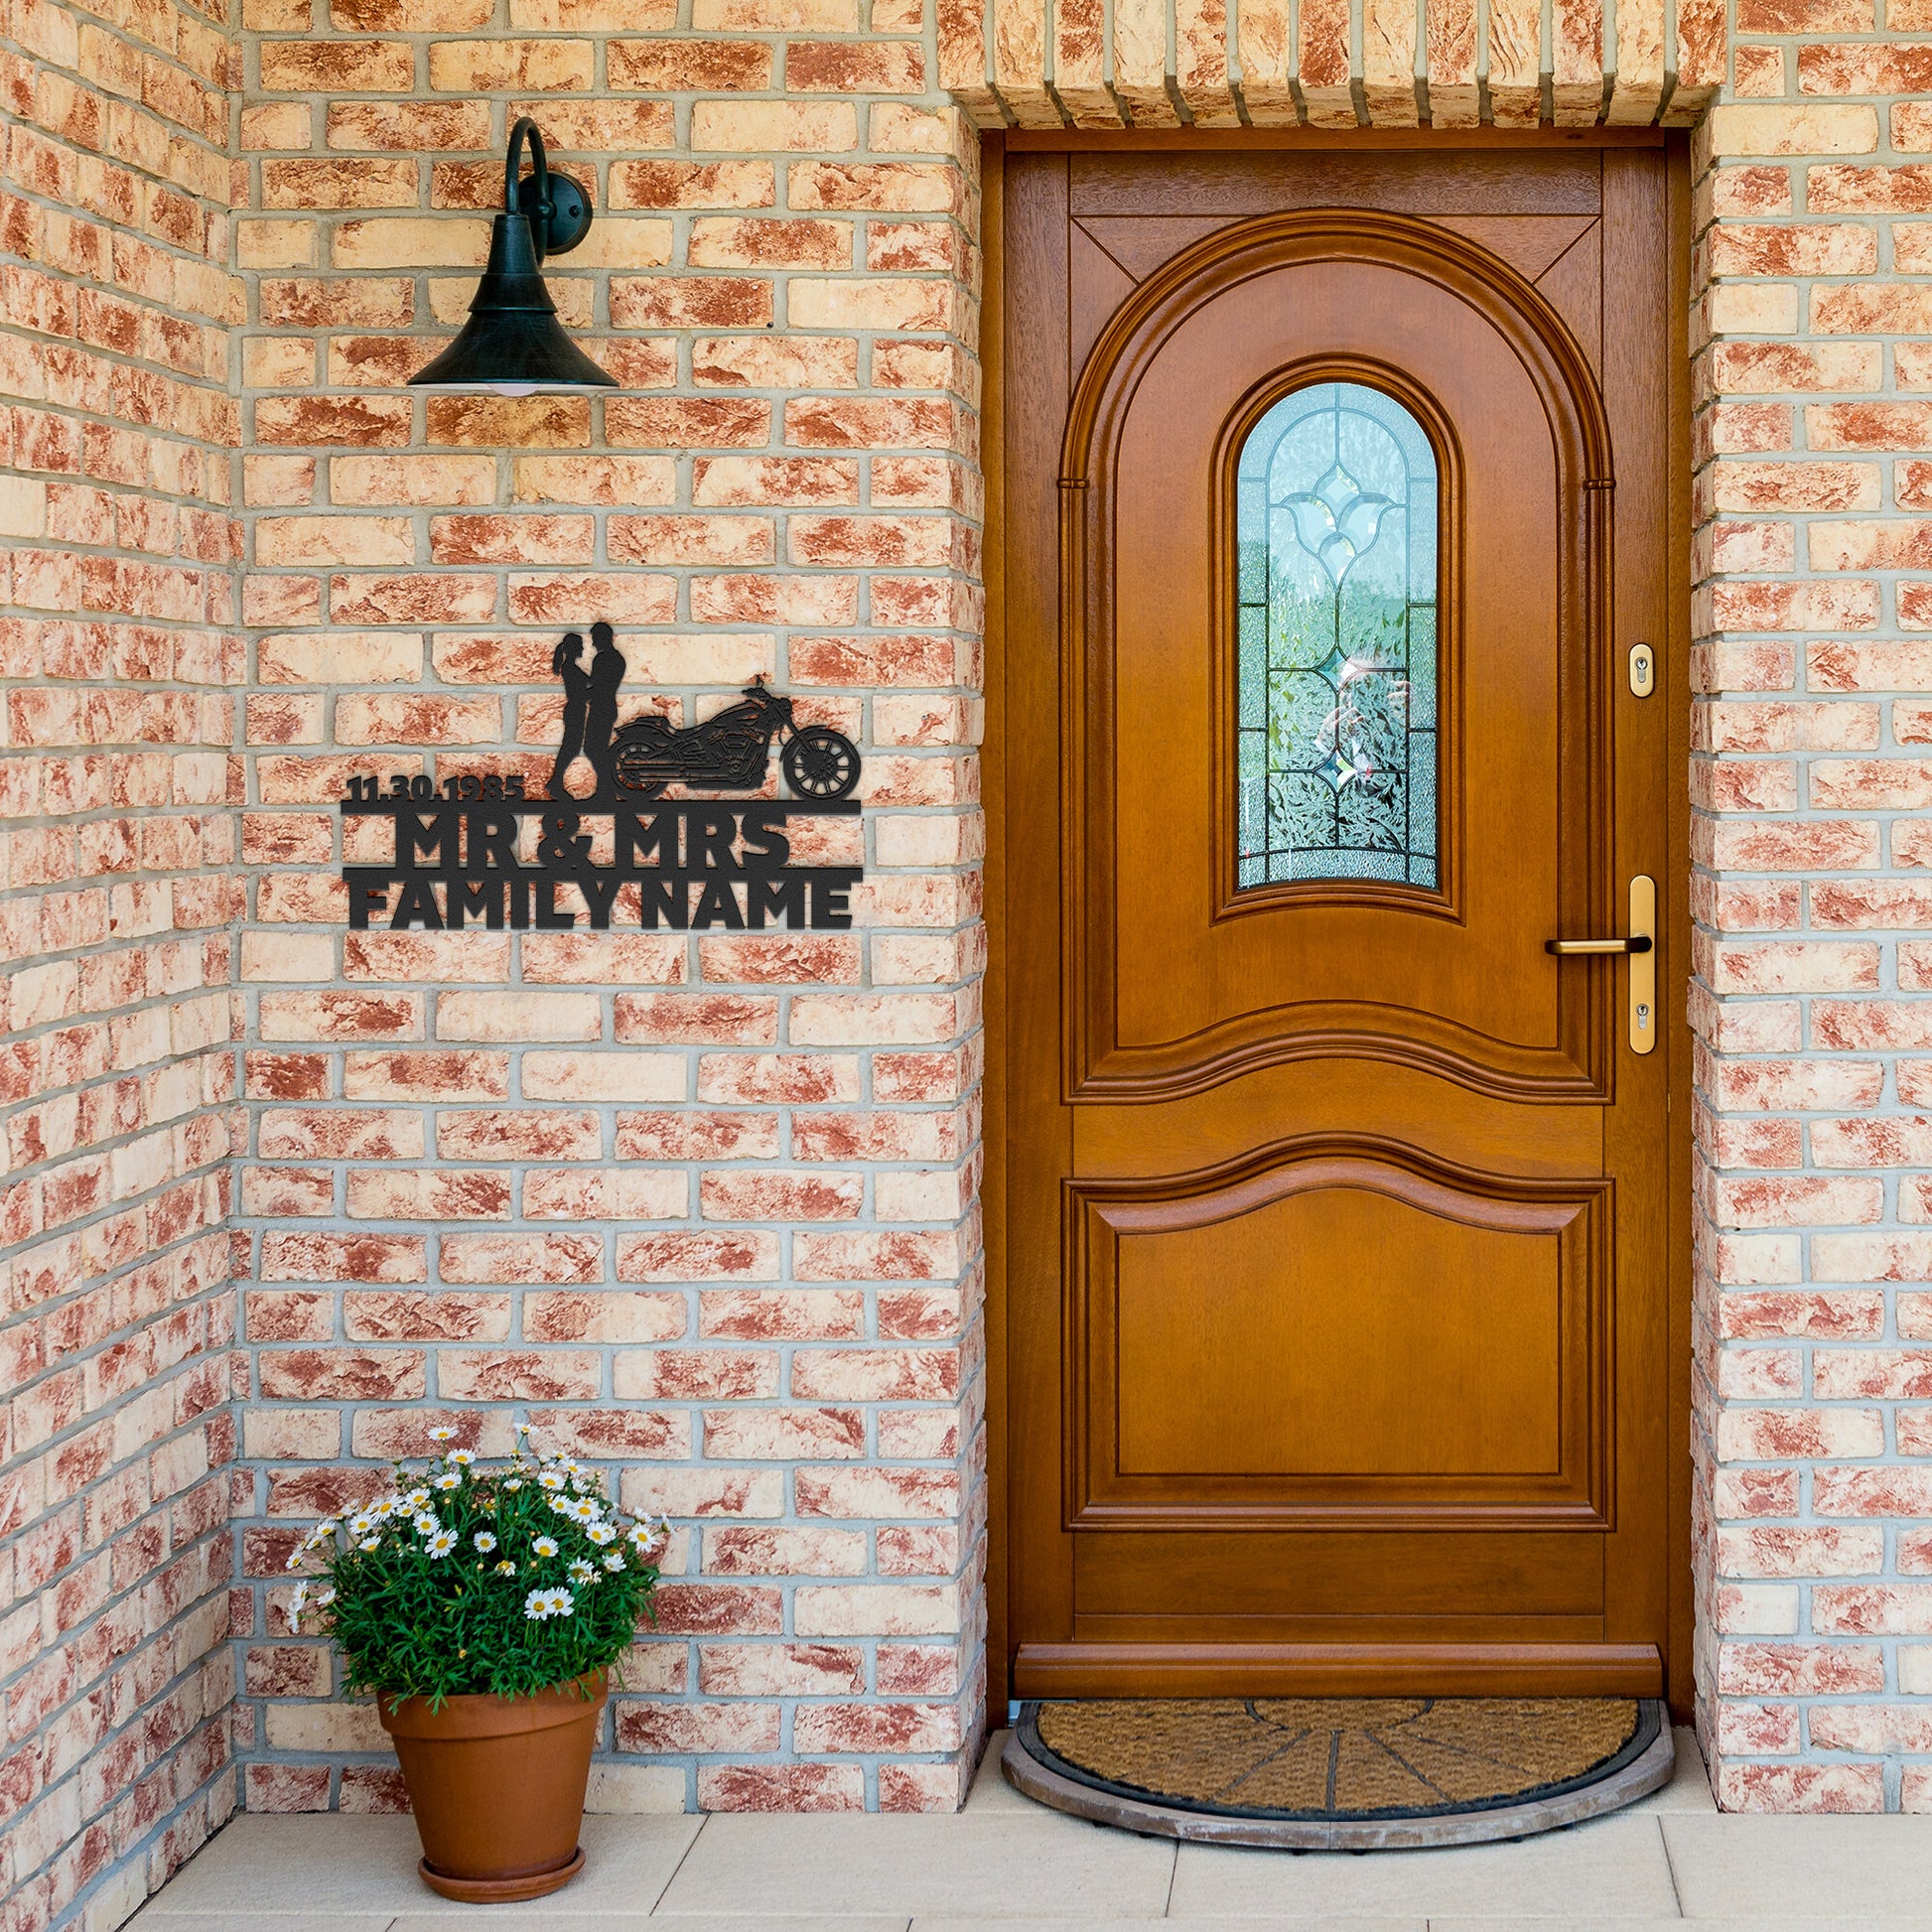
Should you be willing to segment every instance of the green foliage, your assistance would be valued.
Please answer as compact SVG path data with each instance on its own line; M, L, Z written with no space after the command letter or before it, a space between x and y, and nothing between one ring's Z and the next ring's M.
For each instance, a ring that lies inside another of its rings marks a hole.
M306 1571L289 1613L298 1632L305 1618L332 1635L345 1656L346 1693L443 1700L461 1694L531 1695L617 1664L647 1615L669 1524L638 1523L611 1506L601 1476L570 1459L533 1452L520 1442L514 1459L486 1469L468 1450L440 1450L419 1471L398 1460L393 1491L367 1507L342 1512L317 1525L290 1561L289 1569Z

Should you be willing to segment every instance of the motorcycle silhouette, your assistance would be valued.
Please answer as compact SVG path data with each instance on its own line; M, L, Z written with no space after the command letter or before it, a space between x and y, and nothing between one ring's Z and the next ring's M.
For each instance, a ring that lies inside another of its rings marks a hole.
M791 698L768 691L760 677L745 689L743 701L690 728L680 730L658 715L647 715L619 730L612 739L611 767L619 786L645 797L657 796L668 784L755 790L762 785L772 738L783 740L779 765L794 795L812 799L842 798L854 788L860 773L859 750L841 732L820 725L795 725Z

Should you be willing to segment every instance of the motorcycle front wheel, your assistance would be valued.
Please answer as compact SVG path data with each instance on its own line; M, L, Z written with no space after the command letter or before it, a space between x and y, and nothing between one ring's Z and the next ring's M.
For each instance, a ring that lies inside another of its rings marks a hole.
M861 766L857 748L841 733L823 726L806 726L798 729L784 746L780 759L782 773L795 796L819 799L841 798L850 792L858 781Z

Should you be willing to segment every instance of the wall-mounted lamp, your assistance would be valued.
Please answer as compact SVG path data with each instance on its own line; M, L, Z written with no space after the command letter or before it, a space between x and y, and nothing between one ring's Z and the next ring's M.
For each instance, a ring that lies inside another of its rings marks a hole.
M616 381L565 335L539 270L546 256L568 252L582 241L593 219L588 200L574 180L549 172L541 133L526 116L511 128L505 170L505 211L494 216L488 257L466 323L450 346L410 380L410 386L467 391L485 390L512 396L619 386ZM521 149L527 136L535 172L519 180Z

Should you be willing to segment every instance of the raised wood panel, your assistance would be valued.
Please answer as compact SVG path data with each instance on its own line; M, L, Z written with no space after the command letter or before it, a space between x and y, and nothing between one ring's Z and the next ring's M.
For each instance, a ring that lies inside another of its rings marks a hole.
M1320 1144L1272 1151L1224 1174L1067 1182L1070 1393L1066 1416L1071 1524L1082 1527L1451 1524L1604 1526L1609 1390L1596 1285L1604 1279L1609 1187L1602 1179L1530 1180L1438 1169L1395 1146L1342 1150Z
M1225 224L1229 217L1211 215L1179 218L1152 217L1095 218L1074 223L1077 228L1100 246L1138 283L1173 256Z
M1143 1234L1118 1243L1115 1316L1120 1475L1169 1475L1184 1494L1187 1475L1441 1476L1554 1472L1560 1465L1562 1284L1560 1233L1517 1234L1431 1216L1417 1229L1415 1210L1365 1190L1338 1187L1186 1236Z
M1594 217L1586 215L1537 216L1464 216L1438 214L1430 217L1500 258L1519 274L1533 283L1592 225Z
M1600 374L1602 361L1602 227L1594 222L1560 257L1534 279L1539 291L1565 320L1594 373Z
M1488 1228L1349 1178L1284 1196L1212 1225L1112 1223L1119 1474L1445 1476L1556 1471L1561 1461L1563 1235L1578 1210L1561 1209L1550 1225Z
M1506 216L1466 216L1427 213L1426 218L1468 239L1500 258L1525 279L1535 283L1594 223L1593 215ZM1074 223L1079 231L1095 242L1135 281L1143 280L1176 254L1239 216L1212 215L1191 217L1134 216L1092 216Z
M1293 156L1173 151L1157 156L1086 152L1070 157L1068 209L1075 219L1114 215L1255 215L1287 208L1344 207L1461 214L1597 214L1601 205L1601 158L1594 149L1536 151L1519 149L1427 157L1389 152L1315 151Z
M1069 370L1076 370L1086 359L1101 333L1133 291L1136 277L1099 242L1077 223L1069 225L1068 242L1073 273L1069 277L1069 302L1067 355Z

